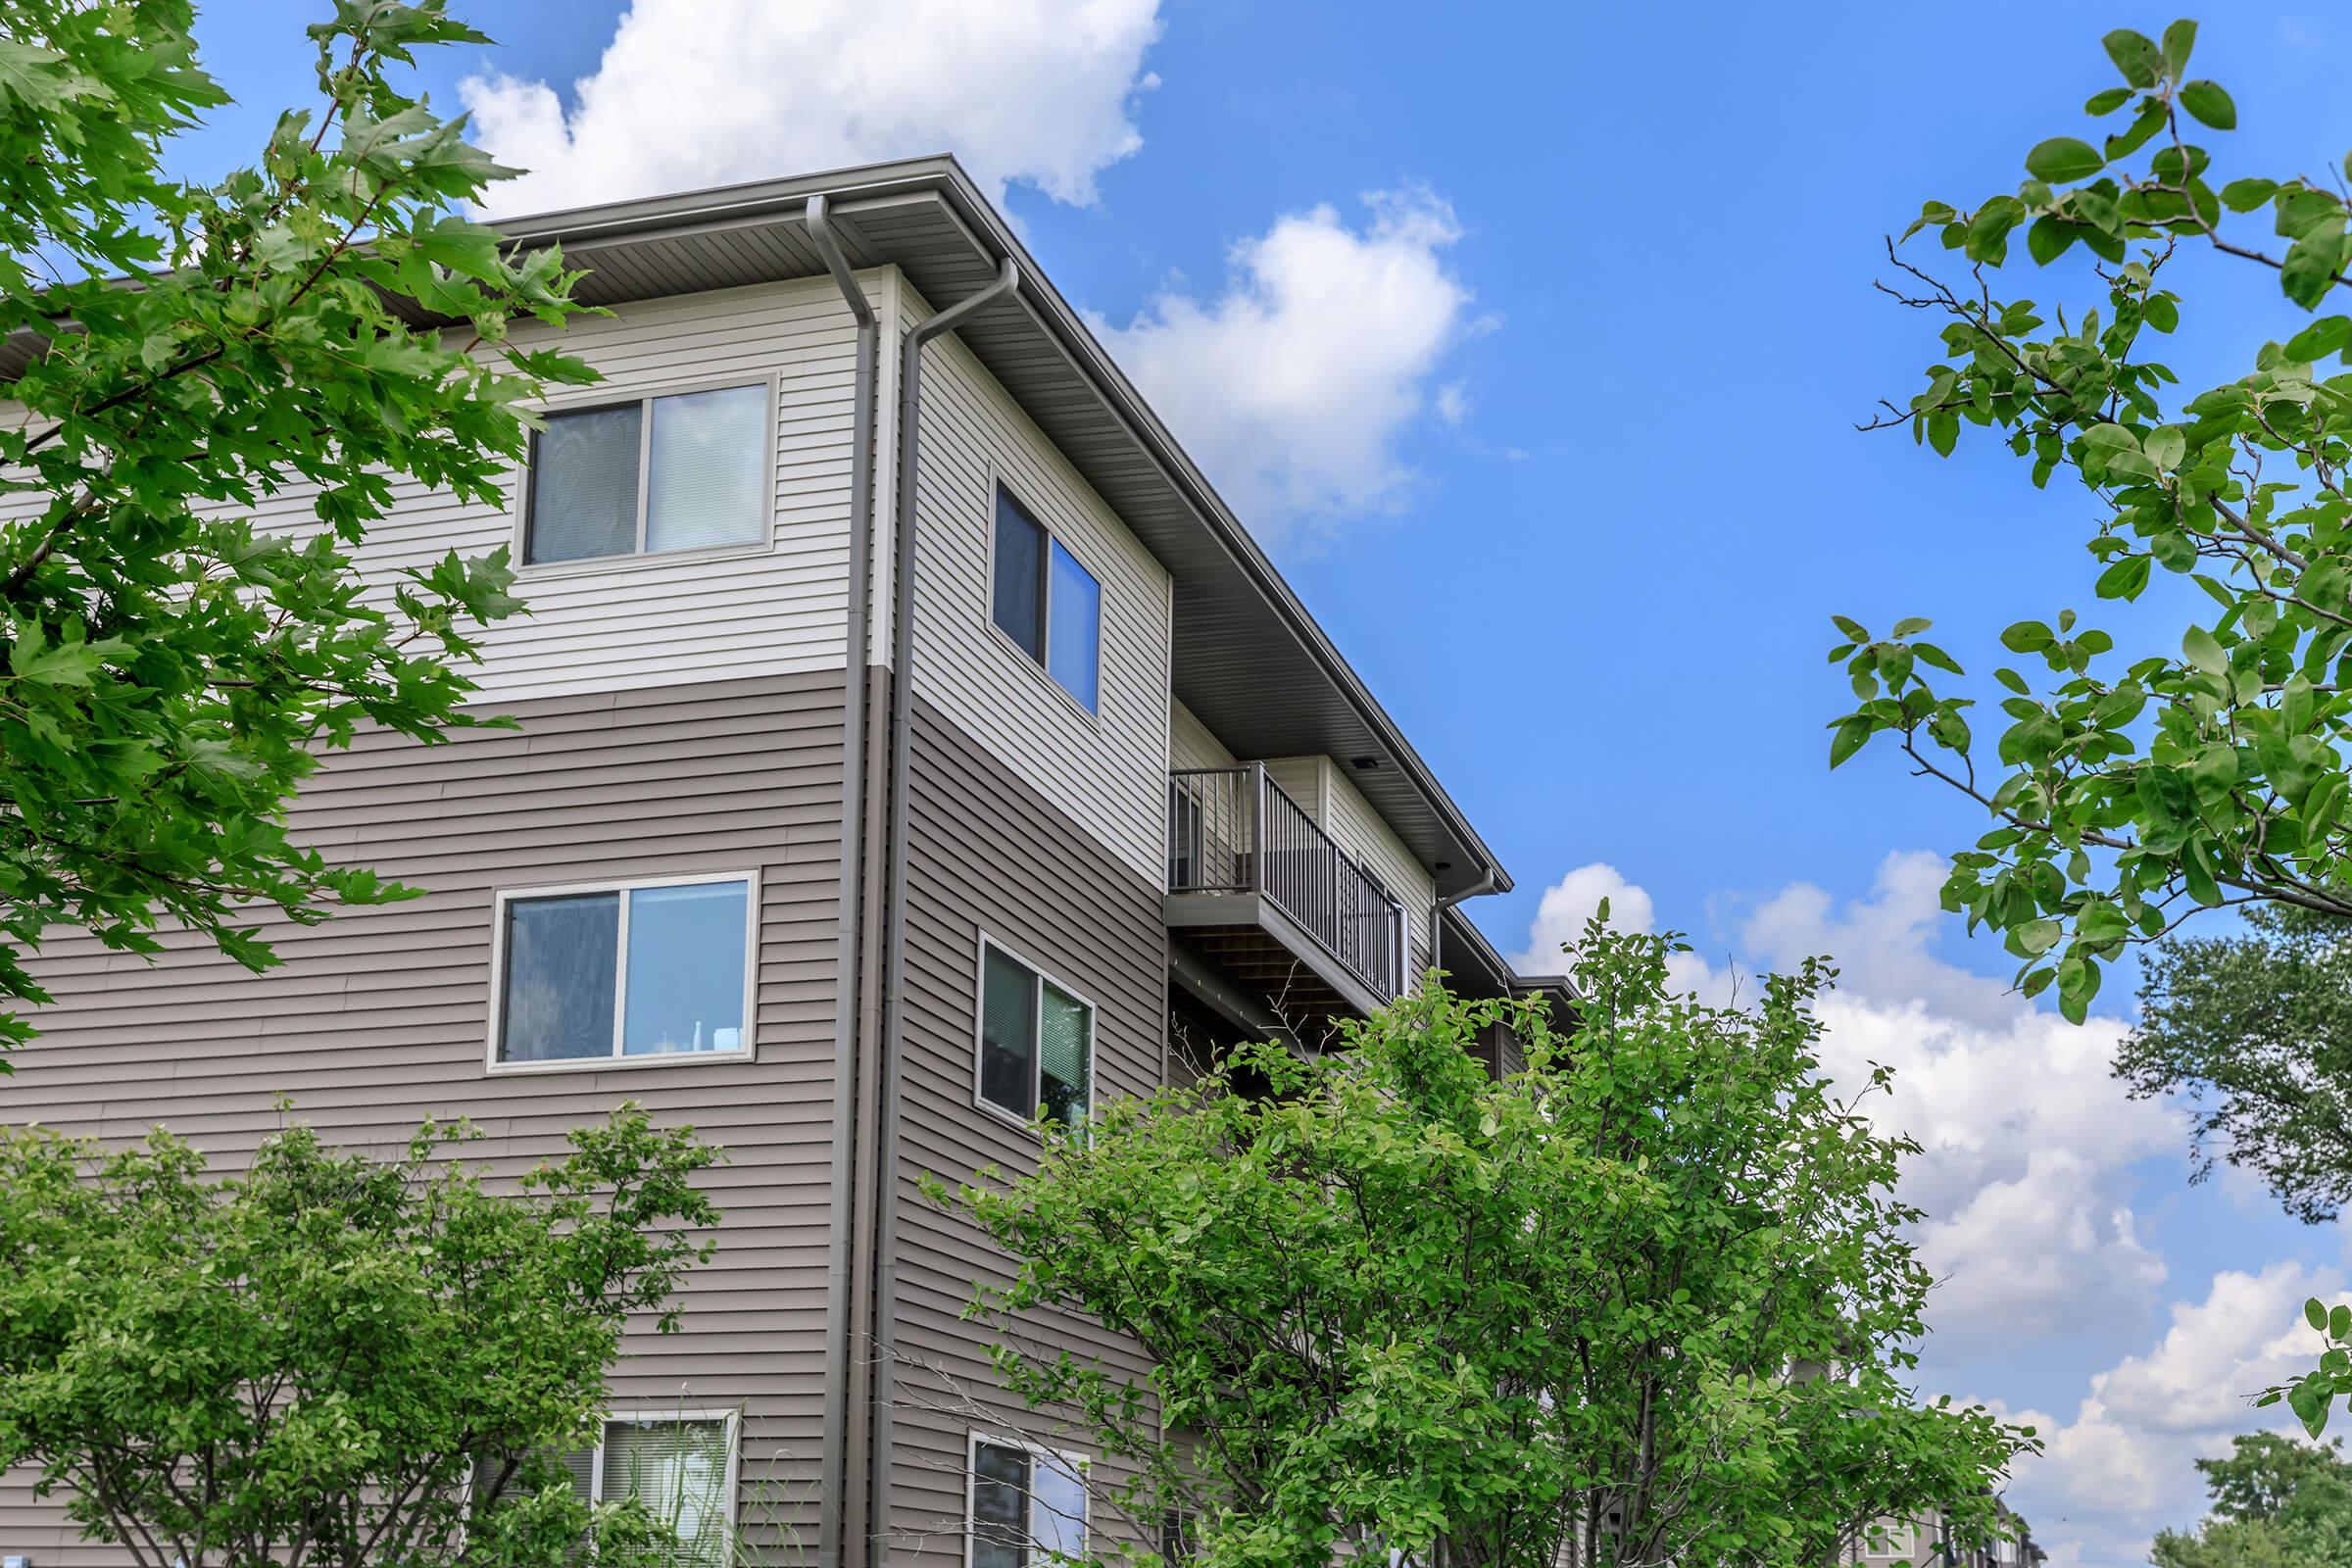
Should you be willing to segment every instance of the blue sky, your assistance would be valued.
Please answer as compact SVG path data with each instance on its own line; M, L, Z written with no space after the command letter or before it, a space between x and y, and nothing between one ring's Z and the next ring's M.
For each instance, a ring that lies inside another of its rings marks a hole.
M1933 866L1887 857L1954 848L1977 830L1972 816L1879 757L1828 773L1824 728L1842 692L1822 659L1833 610L1876 623L1929 613L1972 665L2010 620L2087 601L2086 507L1986 448L1940 463L1900 435L1854 433L1879 394L1907 397L1935 349L1929 323L1874 295L1882 240L1932 195L1965 202L2013 184L2032 142L2080 127L2080 102L2110 79L2096 38L2119 24L2156 33L2171 14L2077 4L1552 7L1102 0L1074 19L1065 0L718 6L681 28L681 0L638 0L635 42L606 58L624 8L613 0L471 6L502 46L435 62L427 75L445 102L471 90L495 150L561 166L541 189L596 197L950 147L994 184L1061 292L1102 318L1107 338L1276 553L1298 589L1513 868L1520 888L1476 909L1505 952L1526 948L1544 889L1568 879L1559 911L1598 888L1693 933L1716 970L1836 942L1856 994L1833 1024L1834 1060L1877 1051L1919 1069L1900 1113L1938 1146L1919 1177L1947 1225L1930 1248L1956 1275L1927 1367L1936 1385L2054 1419L2053 1457L2021 1476L2016 1495L2062 1565L2131 1564L2151 1529L2202 1511L2188 1457L2254 1424L2236 1396L2267 1377L2300 1294L2341 1282L2344 1236L2290 1225L2262 1195L2226 1180L2190 1190L2178 1125L2117 1094L2100 1064L2131 998L2119 976L2085 1035L1999 996L2006 960L1932 913ZM2196 67L2233 90L2246 124L2222 155L2262 172L2332 167L2352 138L2340 12L2310 4L2207 15ZM182 150L192 172L227 169L309 84L297 8L272 2L209 10L208 60L244 101ZM2236 374L2230 354L2290 316L2238 274L2186 263L2182 289L2230 287L2230 313L2190 314L2172 360L2188 380ZM969 28L949 91L914 69L840 80L884 24L953 14ZM624 132L575 120L551 143L525 111L583 113L574 81L603 73L596 91L639 110ZM2084 298L2079 272L2034 284L2041 298ZM2159 636L2161 602L2111 627Z

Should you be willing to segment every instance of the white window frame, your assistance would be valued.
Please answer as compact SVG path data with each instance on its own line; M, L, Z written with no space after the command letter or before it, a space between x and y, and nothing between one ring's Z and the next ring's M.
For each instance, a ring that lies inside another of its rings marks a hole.
M982 1090L987 955L991 948L1027 970L1033 978L1033 1028L1043 1028L1043 986L1048 983L1086 1008L1088 1021L1085 1097L1087 1128L1093 1125L1097 1102L1097 1045L1099 1010L1094 1001L984 928L979 932L974 974L972 1054L972 1098L975 1105L1000 1121L1028 1131L1032 1123L988 1100ZM1042 1105L1042 1053L1032 1038L1032 1085L1033 1110Z
M589 1500L593 1503L604 1500L604 1463L607 1428L613 1423L720 1423L725 1456L722 1486L724 1494L726 1525L731 1536L738 1522L742 1410L735 1408L664 1408L658 1410L609 1410L596 1417L596 1438L589 1449ZM472 1504L473 1475L469 1470L461 1502L469 1520Z
M528 452L515 470L510 556L519 578L627 569L655 563L693 562L770 553L775 546L777 450L780 438L780 384L777 372L763 374L699 377L681 380L640 383L629 393L607 383L541 400L526 407L542 416L599 412L638 405L641 412L635 549L617 554L552 562L529 561L529 528L539 431L531 431ZM766 403L761 466L762 527L754 539L661 551L646 551L644 544L649 523L650 463L654 402L662 398L754 387L762 387Z
M1001 471L992 469L989 481L982 619L999 647L1037 676L1081 718L1099 726L1104 692L1103 655L1106 593L1103 576L1070 539L1024 498L1024 492ZM1043 540L1039 609L1042 655L1034 658L997 622L995 612L997 503L1000 494L1010 500L1018 512L1040 530ZM1057 543L1097 586L1096 707L1090 709L1052 674L1052 550Z
M489 1075L521 1075L748 1061L757 1057L756 1009L760 913L760 881L758 869L747 868L545 886L500 888L494 897L485 1067ZM622 1054L628 976L629 895L635 890L741 882L746 886L743 1023L741 1045L735 1050L636 1054ZM513 903L605 893L618 894L613 1047L610 1055L540 1061L509 1061L502 1058L509 907Z
M1039 1458L1052 1459L1071 1471L1078 1478L1087 1505L1081 1524L1081 1551L1091 1543L1093 1528L1091 1494L1085 1487L1091 1464L1088 1455L1071 1450L1056 1449L1028 1439L989 1429L972 1428L967 1431L963 1527L964 1568L975 1568L974 1511L977 1486L977 1448L983 1444L1024 1451L1033 1461ZM1024 1568L1033 1568L1030 1560L1038 1556L1034 1536L1023 1549Z
M653 1425L658 1424L716 1423L721 1426L725 1457L722 1482L725 1523L731 1538L738 1521L742 1412L737 1408L662 1408L652 1410L610 1410L600 1416L591 1466L591 1501L604 1501L604 1464L607 1428L613 1424Z

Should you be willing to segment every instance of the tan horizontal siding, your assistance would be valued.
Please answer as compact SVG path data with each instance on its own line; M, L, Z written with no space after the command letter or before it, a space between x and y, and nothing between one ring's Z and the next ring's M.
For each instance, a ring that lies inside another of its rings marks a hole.
M439 748L373 734L326 760L293 813L294 836L421 889L414 901L345 911L318 928L266 925L285 963L256 977L182 935L152 965L75 935L56 938L35 967L59 997L0 1090L0 1114L128 1141L165 1122L232 1170L281 1122L277 1095L337 1145L393 1153L420 1119L469 1117L484 1136L463 1152L504 1181L564 1149L564 1133L639 1099L662 1125L693 1124L730 1154L704 1182L724 1212L716 1258L689 1282L682 1334L631 1333L615 1401L740 1407L745 1411L744 1520L783 1557L797 1549L783 1537L811 1525L822 1365L831 1126L834 932L838 892L842 676L835 670L562 698L514 706L520 730L473 730ZM743 869L760 874L755 1060L505 1077L485 1074L492 901L498 888ZM30 1553L39 1568L118 1562L117 1553L75 1542L56 1503L34 1504L16 1474L0 1484L0 1551Z
M1036 1430L1037 1420L992 1388L987 1330L958 1318L977 1280L1005 1278L1006 1260L967 1225L930 1206L915 1185L927 1173L960 1184L985 1165L1015 1173L1035 1167L1035 1140L973 1104L978 942L984 930L1094 1004L1096 1100L1147 1092L1159 1081L1166 1002L1165 939L1157 885L1074 823L941 713L917 702L912 782L900 1203L898 1349L952 1379L1013 1430ZM895 1428L891 1518L896 1561L943 1565L962 1560L961 1519L968 1421L930 1407L952 1397L939 1376L902 1369ZM1094 1323L1054 1313L1026 1329L1142 1374L1137 1348Z

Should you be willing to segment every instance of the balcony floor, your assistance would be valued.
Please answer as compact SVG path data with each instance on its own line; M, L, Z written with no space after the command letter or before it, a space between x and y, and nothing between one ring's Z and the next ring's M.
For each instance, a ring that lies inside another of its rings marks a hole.
M1335 1018L1368 1016L1386 1003L1270 898L1254 893L1178 893L1163 897L1163 916L1170 929L1184 932L1194 947L1238 982L1256 992L1276 1014L1294 1025L1302 1038L1326 1034Z

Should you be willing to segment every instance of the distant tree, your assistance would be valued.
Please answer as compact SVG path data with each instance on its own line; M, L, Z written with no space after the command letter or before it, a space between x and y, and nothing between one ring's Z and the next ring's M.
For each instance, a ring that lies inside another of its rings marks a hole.
M2196 1460L2212 1499L2210 1516L2195 1534L2163 1533L2156 1540L2152 1559L2158 1568L2335 1568L2352 1559L2352 1470L2333 1442L2321 1446L2267 1433L2234 1438L2230 1455Z
M1975 744L1973 699L1938 684L1964 672L1918 616L1896 619L1883 636L1842 615L1832 660L1844 665L1858 705L1831 721L1833 767L1886 736L1912 767L1976 801L1992 818L1988 832L1953 856L1943 905L2003 934L2028 996L2055 987L2061 1012L2079 1023L2098 991L2102 969L2132 945L2160 940L2200 909L2265 902L2352 918L2352 316L2327 313L2352 285L2352 205L2330 180L2226 170L2195 136L2235 128L2239 110L2223 86L2186 74L2198 27L2184 19L2154 39L2125 27L2102 40L2117 76L2084 105L2093 119L2124 118L2098 142L2054 134L2025 151L2023 182L1969 205L1928 201L1903 239L1931 230L1958 265L1949 276L1889 247L1894 297L1940 322L1941 351L1917 393L1876 421L1950 456L1966 428L1994 435L2041 486L2064 474L2092 511L2086 594L2131 602L2177 574L2204 595L2179 599L2177 639L2116 667L2116 639L2067 609L2006 627L2001 644L2041 674L1997 668L2005 725L1988 751ZM2144 353L2189 310L2170 266L2182 247L2211 253L2261 298L2275 286L2311 320L2282 342L2245 343L2242 375L2197 390ZM2015 243L2041 269L2085 251L2091 264L2053 282L2085 297L2037 305L2000 287ZM2352 1394L2352 1348L2330 1345L2328 1363L2293 1387L2295 1410L2316 1428L2336 1393Z
M1906 1142L1883 1137L1820 1076L1812 1002L1828 979L1819 963L1767 981L1754 1010L1708 1008L1669 985L1673 939L1610 934L1596 922L1573 963L1583 1010L1555 1035L1537 1004L1459 1001L1434 985L1371 1019L1330 1054L1302 1061L1277 1046L1242 1047L1198 1084L1106 1104L1085 1130L1054 1132L1036 1175L933 1194L966 1211L1017 1263L1017 1278L975 1301L974 1314L1005 1328L994 1359L1013 1390L1104 1457L1076 1478L1134 1520L1185 1519L1196 1560L1212 1568L1296 1568L1345 1549L1459 1568L1670 1562L1818 1568L1873 1520L1951 1509L1961 1529L1992 1528L1991 1480L2032 1436L1978 1409L1918 1400L1908 1382L1931 1280L1904 1236L1916 1214L1893 1192ZM1022 1329L1038 1309L1086 1312L1138 1341L1152 1362L1148 1375L1069 1353ZM1478 1060L1480 1034L1500 1025L1520 1034L1527 1067L1495 1082Z
M364 594L351 553L407 485L492 506L528 434L521 405L550 382L594 379L576 361L509 342L514 319L565 320L573 278L553 249L513 254L463 210L508 173L398 83L419 47L488 41L431 0L339 0L315 27L320 105L281 116L257 164L206 188L168 173L171 138L229 99L198 66L188 0L10 0L0 31L0 1049L30 1032L12 1004L45 1000L22 961L50 925L81 926L112 947L148 953L164 921L201 933L249 967L273 960L249 924L257 906L310 922L328 905L394 896L364 868L337 867L286 839L284 805L318 754L370 723L424 740L464 723L472 628L516 612L507 552L409 568ZM296 485L316 490L317 528L305 538L255 531L251 514L266 498Z
M2116 1070L2137 1097L2180 1097L2191 1102L2200 1177L2217 1157L2260 1175L2290 1213L2310 1224L2331 1220L2352 1198L2352 921L2285 905L2251 906L2243 935L2171 937L2148 951L2139 987L2139 1017L2118 1054Z
M562 1568L586 1534L614 1561L647 1547L645 1518L579 1504L554 1456L590 1441L624 1323L634 1313L674 1329L681 1276L710 1253L716 1209L692 1181L718 1152L626 1105L603 1125L574 1130L569 1156L524 1175L519 1194L486 1192L475 1169L445 1156L470 1133L426 1125L397 1160L336 1152L304 1125L270 1138L247 1172L215 1180L197 1152L163 1129L120 1152L33 1126L0 1130L0 1467L28 1464L89 1537L121 1547L142 1568L351 1568L386 1563Z

